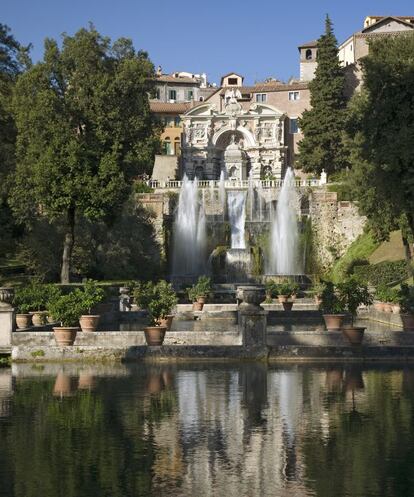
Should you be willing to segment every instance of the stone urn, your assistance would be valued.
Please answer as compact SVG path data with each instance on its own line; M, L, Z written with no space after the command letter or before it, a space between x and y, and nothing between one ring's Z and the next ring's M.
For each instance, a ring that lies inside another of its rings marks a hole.
M10 308L14 297L14 289L10 287L0 287L0 308Z
M265 299L265 287L257 285L246 285L237 287L236 296L237 300L240 301L239 308L242 310L259 310L257 309L263 310L260 305Z

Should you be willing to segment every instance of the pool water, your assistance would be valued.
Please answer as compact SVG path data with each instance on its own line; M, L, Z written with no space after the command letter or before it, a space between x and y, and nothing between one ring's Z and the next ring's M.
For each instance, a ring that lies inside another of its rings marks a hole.
M104 366L50 365L42 366L14 365L12 369L0 369L0 495L6 497L58 497L201 496L252 497L256 496L387 497L407 497L414 494L414 367L341 365L272 367L260 364L192 364L156 366L132 365Z

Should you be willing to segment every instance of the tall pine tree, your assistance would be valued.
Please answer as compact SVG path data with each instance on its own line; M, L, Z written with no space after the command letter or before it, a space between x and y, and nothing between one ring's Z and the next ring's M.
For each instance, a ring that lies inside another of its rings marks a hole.
M328 174L336 173L347 166L347 155L343 140L344 133L346 101L344 95L345 78L338 58L337 41L333 32L332 23L328 15L325 22L325 33L318 39L317 66L314 79L309 83L311 108L305 111L299 121L300 128L304 136L299 145L299 164L305 172L320 174L323 168Z

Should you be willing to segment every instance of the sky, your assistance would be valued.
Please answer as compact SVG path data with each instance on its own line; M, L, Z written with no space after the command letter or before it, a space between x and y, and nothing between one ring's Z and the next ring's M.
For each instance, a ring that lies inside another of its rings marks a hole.
M222 75L231 72L236 72L244 76L247 84L273 77L286 81L291 77L299 77L298 45L318 38L323 31L325 15L329 13L334 25L334 31L340 44L354 32L360 30L366 15L414 15L414 0L315 0L311 1L263 0L256 1L234 0L111 0L3 0L0 12L0 22L9 26L16 39L23 44L33 43L31 55L34 61L41 59L43 54L43 41L47 37L59 40L62 33L73 34L80 28L92 22L100 33L114 39L122 36L132 39L136 48L146 50L155 66L161 65L163 72L187 71L193 73L206 72L210 82L219 82Z

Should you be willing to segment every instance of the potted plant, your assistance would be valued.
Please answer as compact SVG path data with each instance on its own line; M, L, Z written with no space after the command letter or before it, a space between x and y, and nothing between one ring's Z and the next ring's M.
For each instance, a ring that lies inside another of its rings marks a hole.
M100 315L98 314L92 314L93 307L100 303L104 299L105 293L103 289L97 286L97 282L93 280L86 280L82 289L76 289L75 291L78 295L82 312L79 322L83 332L95 332L99 323Z
M296 282L292 282L291 285L291 297L292 301L295 301L300 290L300 285Z
M145 328L145 336L147 344L151 346L155 346L162 345L167 329L167 325L171 326L172 317L171 312L174 306L177 304L178 300L174 291L172 285L161 279L156 285L152 284L147 284L146 289L147 294L143 297L146 301L150 317L150 326Z
M17 329L24 329L30 327L32 324L32 316L29 312L31 309L32 301L32 297L31 292L28 286L16 287L13 302L13 306L17 309L16 318L16 323Z
M401 284L401 288L399 294L399 303L401 310L401 317L404 331L414 331L414 286L410 286L406 284Z
M354 319L357 313L359 306L364 305L370 305L372 302L372 297L366 285L360 283L353 278L351 278L339 284L338 285L339 297L343 304L346 310L351 316L351 325L342 326L342 332L348 339L352 345L361 345L365 331L365 327L360 327L354 326Z
M78 331L79 331L79 320L83 310L81 300L79 296L79 292L75 291L66 295L62 295L48 303L48 310L51 314L61 326L53 328L55 339L58 346L68 346L73 345Z
M391 301L393 297L392 290L384 284L382 284L377 287L375 292L375 296L378 301L375 304L376 309L382 312L392 312L392 308Z
M321 302L319 308L322 312L326 327L328 331L339 331L342 327L343 321L345 317L344 310L345 312L344 303L340 299L335 290L334 284L331 282L327 282L322 292L321 298Z
M276 286L277 290L278 299L279 303L284 304L282 303L287 302L292 292L292 287L291 283L287 280L284 280Z
M273 298L276 298L278 294L278 287L276 281L273 279L268 279L265 283L265 290L266 298L265 302L268 303L272 303Z
M193 311L202 311L203 308L208 296L211 292L211 279L204 275L199 277L197 283L191 287L188 291L188 295L190 299L193 303Z
M325 288L325 283L320 280L319 280L314 283L314 284L311 289L311 294L313 295L316 305L318 306L321 304L322 300L322 295Z

